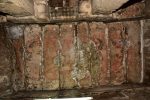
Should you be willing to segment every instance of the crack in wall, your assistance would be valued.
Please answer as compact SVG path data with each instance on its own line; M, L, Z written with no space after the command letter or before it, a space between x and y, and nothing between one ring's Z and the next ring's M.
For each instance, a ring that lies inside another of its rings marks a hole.
M26 52L25 39L25 32L24 34L25 30L26 26L25 25L23 32L23 55L24 67L24 87L26 91L27 87L27 83L26 78L27 80L26 72L27 74L26 65L26 59L25 61L26 56Z
M59 24L59 29L58 38L58 42L57 40L58 44L58 48L59 62L59 67L58 65L59 69L59 89L62 89L64 86L64 80L62 72L63 62L64 57L63 59L62 49L63 47L62 48L61 35L62 37L61 32L61 27Z
M79 58L80 60L78 51L79 49L79 45L78 41L79 43L77 35L78 33L77 34L78 30L77 27L78 23L75 23L74 26L74 44L75 58L75 64L73 66L72 77L75 82L78 86L78 87L82 87L81 86L78 79L78 76L79 72L78 74L79 68L78 70L79 62Z
M123 48L122 46L122 56L123 54L122 62L123 72L126 83L127 83L127 79L129 78L127 76L128 72L127 74L128 69L127 62L127 53L128 47L128 43L127 39L128 41L128 36L126 30L126 29L127 28L123 27L123 31L121 32L122 44Z

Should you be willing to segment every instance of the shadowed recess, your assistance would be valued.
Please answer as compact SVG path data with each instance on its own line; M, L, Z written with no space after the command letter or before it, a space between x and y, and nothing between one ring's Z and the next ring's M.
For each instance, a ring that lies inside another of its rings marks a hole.
M117 10L126 8L136 3L143 1L144 0L129 0L128 2L123 5L118 9Z

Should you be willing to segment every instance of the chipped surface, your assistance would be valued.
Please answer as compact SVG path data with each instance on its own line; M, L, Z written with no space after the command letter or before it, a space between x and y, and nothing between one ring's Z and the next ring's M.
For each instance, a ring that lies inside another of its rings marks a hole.
M41 89L39 78L40 63L41 61L41 47L40 36L41 28L37 25L32 25L27 27L26 27L25 31L24 35L25 33L25 42L26 52L25 57L26 67L26 71L25 75L27 84L27 87L25 88L30 89L34 89L36 90Z
M89 37L90 39L88 29L88 24L86 23L80 23L79 25L78 23L77 32L77 37L79 45L79 47L77 51L78 54L79 66L77 66L78 71L79 70L78 74L80 74L83 76L78 75L80 76L80 80L78 80L82 88L83 87L90 87L91 85L91 81L92 81L91 77L91 73L90 70L91 72L90 66L90 62L91 64L90 59L90 44Z
M104 85L120 85L126 82L139 83L141 77L140 64L140 30L140 26L139 22L133 21L135 22L125 22L106 24L97 22L87 23L88 22L73 24L51 25L41 26L37 25L33 25L25 26L24 37L17 37L13 42L13 46L15 47L16 57L16 69L15 71L17 76L15 80L20 80L14 83L19 84L17 88L21 89L34 90L56 90L63 89L82 88L86 88L99 86ZM135 37L134 34L138 34Z
M23 30L24 26L22 25L13 25L15 26L10 26L6 27L8 35L7 38L15 39L19 39L22 35L23 37Z
M18 81L17 80L15 84L18 86L19 91L20 90L24 89L24 81L25 77L24 72L25 67L24 64L25 64L24 59L24 52L23 54L24 50L24 41L23 37L18 38L20 39L14 39L12 43L13 43L13 45L15 53L16 58L15 71L16 77Z
M150 20L145 20L144 23L144 29L143 27L144 33L144 50L143 48L144 52L144 66L145 64L144 69L145 70L144 81L145 83L149 83L150 81L149 82L150 78L150 33L149 35L150 31Z
M128 71L128 78L129 82L138 83L139 83L139 82L141 78L141 63L140 56L141 58L140 53L140 22L133 21L131 22L126 22L126 24L128 27L127 26L128 38L129 42L128 53L127 61Z
M10 48L9 42L6 40L5 39L4 27L1 25L0 26L0 96L10 94L8 93L12 93L11 92L12 87L11 89L12 82L11 84L12 69L13 66L11 66L11 61L12 61L10 53L12 52L10 51L14 48Z
M92 66L91 70L95 71L94 70L98 72L93 72L91 72L97 76L94 76L95 80L94 78L95 82L97 79L97 82L101 85L107 85L109 80L108 77L109 79L109 75L108 71L109 69L108 48L107 40L108 40L107 36L106 35L108 34L105 34L105 30L106 26L102 23L92 23L90 24L91 34L91 51L92 49L91 54L92 52L91 57L91 65L92 63L91 68ZM92 67L96 66L95 67L95 68ZM95 69L96 68L98 69Z
M111 83L115 85L122 84L124 82L125 82L124 72L123 57L124 56L123 53L123 46L125 45L123 39L123 37L122 37L124 33L123 34L124 28L124 27L122 23L111 23L113 24L109 24L109 31L110 45L111 55L110 53L111 63Z
M59 27L56 25L47 25L46 27L45 25L44 41L44 67L45 65L44 71L45 81L43 87L44 90L50 90L59 89L59 69L58 71L59 67L59 62L58 47L58 40L56 39L58 39L57 35L58 37Z
M60 39L62 47L63 48L59 48L61 49L62 56L61 54L62 58L62 62L61 75L61 87L63 88L67 88L69 89L74 87L77 86L77 85L73 79L72 76L73 66L75 62L75 56L74 41L74 32L73 30L74 28L72 24L63 24L63 26L62 24L60 28L61 30L61 34L60 32L61 36Z

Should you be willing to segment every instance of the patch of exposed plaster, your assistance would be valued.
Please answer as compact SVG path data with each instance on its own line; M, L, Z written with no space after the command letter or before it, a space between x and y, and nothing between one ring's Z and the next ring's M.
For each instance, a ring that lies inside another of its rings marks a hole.
M13 39L19 39L19 37L23 36L23 31L24 25L17 25L15 26L10 26L6 27L8 35L7 37Z

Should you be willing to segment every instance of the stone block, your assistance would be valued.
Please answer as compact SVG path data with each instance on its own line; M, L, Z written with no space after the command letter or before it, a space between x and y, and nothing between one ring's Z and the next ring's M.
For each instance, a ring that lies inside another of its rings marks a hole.
M40 84L41 84L39 80L40 80L40 75L41 59L41 49L42 51L41 42L41 34L40 36L41 31L41 27L37 25L30 25L26 27L24 32L25 42L25 62L26 62L25 66L26 68L25 72L26 84L26 89L29 90L38 90L42 88Z
M124 31L125 28L123 24L121 23L112 23L108 25L109 29L109 46L110 50L111 68L110 76L111 74L111 84L116 85L120 85L126 81L125 76L126 72L125 68L126 70L126 66L127 68L125 61L126 63L126 56L125 56L127 52L125 49L126 48L125 41L126 43L125 39L126 37Z
M54 90L59 89L59 84L60 86L59 79L60 74L59 69L59 55L58 51L59 47L57 46L59 46L58 42L59 26L55 25L47 25L46 27L45 25L44 39L43 44L44 42L44 53L43 51L44 55L43 53L44 57L44 76L45 80L44 78L45 81L43 87L44 90Z
M90 23L90 54L91 66L90 64L91 69L89 70L91 70L92 84L103 85L108 85L109 83L109 59L110 61L109 57L108 44L108 33L106 33L106 25L102 24L104 23L100 23L92 22L94 23Z
M125 22L126 27L127 31L129 44L128 51L127 63L128 69L128 81L131 82L135 83L139 83L141 79L141 62L140 47L141 47L140 42L141 44L140 39L141 29L140 22L138 21L132 21L128 22Z

